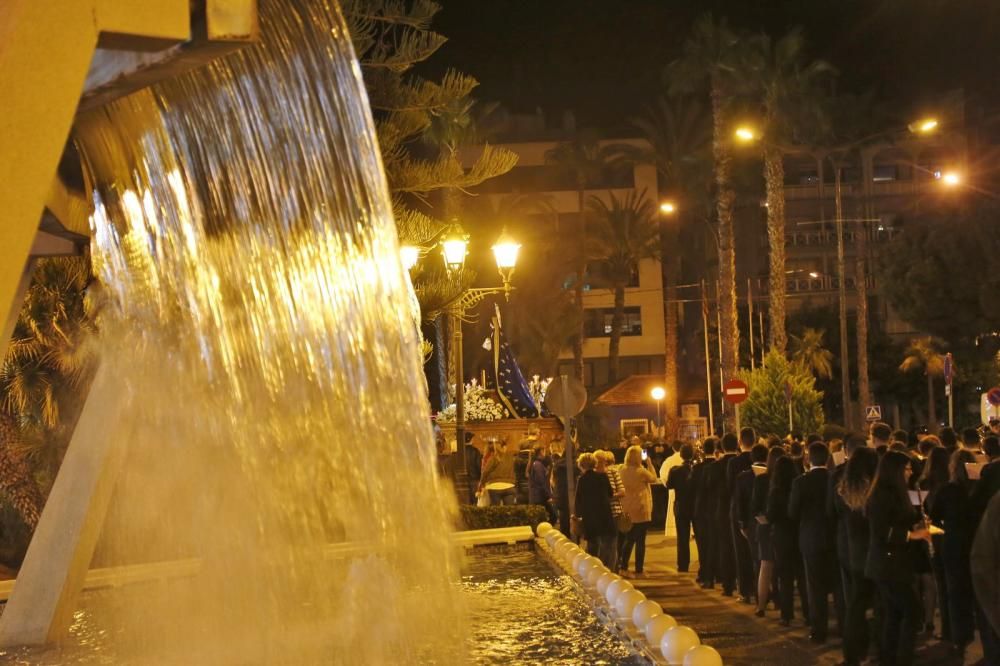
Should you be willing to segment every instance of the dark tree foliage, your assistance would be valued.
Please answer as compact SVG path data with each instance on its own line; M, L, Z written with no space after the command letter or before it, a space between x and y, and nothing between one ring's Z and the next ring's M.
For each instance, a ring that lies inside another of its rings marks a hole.
M892 307L915 328L941 338L956 348L974 345L977 338L1000 331L1000 308L996 307L996 296L1000 291L1000 275L996 268L1000 252L1000 208L995 205L982 205L969 209L952 209L908 222L903 235L890 252L883 253L878 263L882 291Z

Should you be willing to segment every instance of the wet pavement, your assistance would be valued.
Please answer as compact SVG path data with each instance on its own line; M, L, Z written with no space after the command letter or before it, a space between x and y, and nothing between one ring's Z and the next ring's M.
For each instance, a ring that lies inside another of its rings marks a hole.
M754 617L754 606L738 602L737 597L724 597L720 589L702 590L694 580L698 567L696 550L693 540L691 546L692 556L691 573L677 573L675 537L651 532L648 536L645 568L646 578L630 579L635 587L662 606L665 612L675 617L679 624L690 626L697 632L702 642L718 650L727 666L770 665L797 666L801 664L834 665L842 662L841 642L831 618L831 637L824 645L815 645L808 640L808 629L803 623L799 608L790 628L778 624L778 612L769 606L765 618ZM933 666L954 666L983 663L981 647L978 641L971 646L963 661L949 655L945 644L931 639L918 642L915 664Z

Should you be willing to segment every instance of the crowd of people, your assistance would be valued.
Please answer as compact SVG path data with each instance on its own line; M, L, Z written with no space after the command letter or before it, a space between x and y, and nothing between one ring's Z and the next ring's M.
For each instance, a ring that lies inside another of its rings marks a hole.
M936 635L961 657L978 630L987 664L1000 664L1000 643L995 622L998 564L995 553L982 563L986 604L975 594L973 542L990 502L1000 488L1000 423L984 436L976 429L923 436L913 445L906 433L875 422L866 437L854 435L828 441L816 434L803 439L759 438L751 428L702 441L694 452L679 447L684 463L661 474L675 493L679 571L689 567L688 549L680 547L691 523L699 554L698 582L706 590L719 586L723 594L753 605L760 618L773 606L779 623L787 627L794 620L796 595L812 641L823 644L834 626L841 637L845 665L859 664L872 655L882 664L912 664L920 635ZM981 529L983 541L996 540L996 517Z
M677 570L685 573L691 565L690 540L694 539L698 554L697 583L755 606L756 615L764 618L773 607L780 625L790 626L798 608L814 642L824 643L833 631L840 635L845 665L853 665L875 656L881 664L910 664L921 637L938 636L959 658L978 632L987 664L1000 664L998 550L1000 539L1000 423L994 422L988 431L943 429L940 433L914 438L881 422L870 425L868 436L849 435L826 442L819 434L801 438L760 437L750 428L694 443L676 443L671 447L645 447L636 439L615 449L580 453L572 515L569 504L564 460L546 444L534 442L525 469L529 502L544 506L552 523L586 543L586 550L622 576L644 577L645 544L653 510L652 487L660 483L673 493L672 507L677 537ZM498 443L489 445L482 458L476 495L480 503L512 503L517 483L513 451Z

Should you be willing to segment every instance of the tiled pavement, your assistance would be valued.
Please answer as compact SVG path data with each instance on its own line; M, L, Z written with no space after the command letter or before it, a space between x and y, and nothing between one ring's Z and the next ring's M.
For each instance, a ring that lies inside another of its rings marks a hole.
M753 614L754 607L722 595L720 590L703 590L694 583L695 573L677 573L675 539L660 532L647 535L646 577L630 581L650 599L656 601L681 624L693 628L704 643L718 650L727 665L768 665L797 666L801 664L833 665L842 662L841 643L831 622L831 637L825 645L818 646L808 641L808 630L803 624L798 609L791 627L785 628L777 623L777 610L768 609L766 618L756 618ZM959 666L962 662L948 656L944 645L932 640L918 645L916 664L932 666ZM982 653L978 642L968 650L964 664L981 664ZM692 540L692 572L698 571L697 554Z

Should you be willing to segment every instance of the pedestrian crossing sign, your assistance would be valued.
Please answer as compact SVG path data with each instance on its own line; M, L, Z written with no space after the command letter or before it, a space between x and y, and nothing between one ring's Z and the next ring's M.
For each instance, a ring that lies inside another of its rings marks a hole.
M878 421L882 419L882 411L880 405L870 405L866 407L866 421Z

